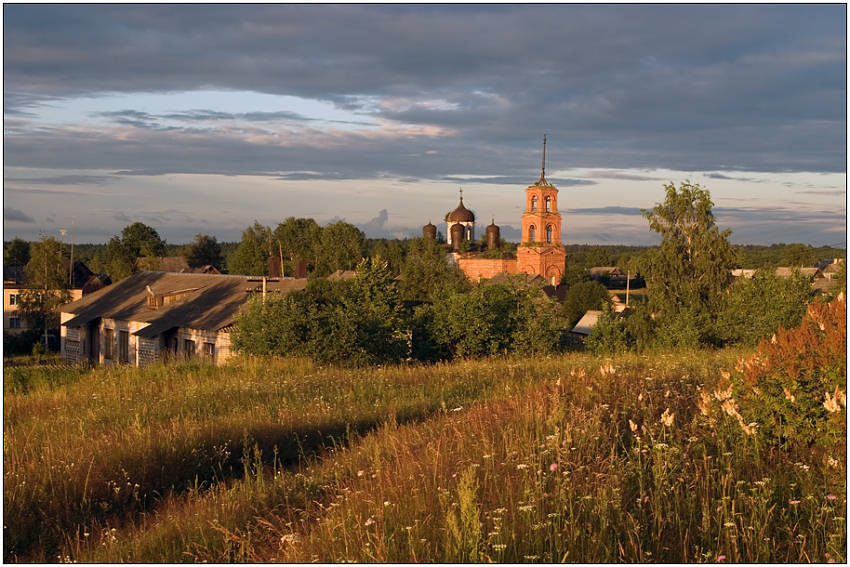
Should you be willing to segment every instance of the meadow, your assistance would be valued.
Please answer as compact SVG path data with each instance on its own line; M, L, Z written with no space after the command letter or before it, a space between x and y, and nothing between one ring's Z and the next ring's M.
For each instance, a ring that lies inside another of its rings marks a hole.
M222 368L190 363L134 368L6 367L4 379L4 561L157 562L834 562L846 562L846 431L829 429L831 442L795 448L754 432L758 425L742 419L746 398L730 383L767 355L760 350L729 349L657 352L600 358L579 352L542 358L504 357L439 364L343 369L296 358L241 358ZM835 421L847 415L843 405L836 405Z

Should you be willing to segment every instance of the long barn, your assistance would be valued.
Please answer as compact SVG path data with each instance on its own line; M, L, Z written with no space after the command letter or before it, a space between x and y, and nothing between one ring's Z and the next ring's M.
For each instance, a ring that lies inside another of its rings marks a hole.
M239 308L253 295L267 293L287 293L305 288L307 278L263 278L233 275L193 274L143 271L61 307L61 351L63 359L68 363L87 362L95 364L121 364L143 366L171 357L202 357L218 365L231 357L230 331Z

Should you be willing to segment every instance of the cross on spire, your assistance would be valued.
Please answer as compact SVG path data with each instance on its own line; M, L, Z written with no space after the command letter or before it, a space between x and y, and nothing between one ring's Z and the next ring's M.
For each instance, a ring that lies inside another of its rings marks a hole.
M542 186L549 186L550 184L546 181L545 176L545 167L546 149L546 145L547 137L544 133L543 145L543 149L541 171L541 175L539 179L535 185Z
M460 199L461 205L462 203L463 195L463 191L462 187L459 188Z

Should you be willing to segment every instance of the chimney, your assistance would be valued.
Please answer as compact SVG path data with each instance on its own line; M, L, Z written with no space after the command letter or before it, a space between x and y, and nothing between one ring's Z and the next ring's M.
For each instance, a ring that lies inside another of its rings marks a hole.
M300 279L307 278L307 261L299 260L296 264L296 270L295 277Z
M268 267L269 277L281 277L281 261L279 257L271 255L268 259Z

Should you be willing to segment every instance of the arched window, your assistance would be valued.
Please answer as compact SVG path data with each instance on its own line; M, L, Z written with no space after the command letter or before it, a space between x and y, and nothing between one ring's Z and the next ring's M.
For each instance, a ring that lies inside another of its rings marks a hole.
M545 212L550 212L551 204L551 198L550 196L546 196L545 199Z
M532 243L535 239L535 229L534 225L530 225L529 228L528 237L528 241Z
M529 209L533 212L536 211L537 207L537 196L532 196L531 201L531 209Z
M546 242L551 244L552 240L552 225L547 225L546 230ZM547 203L548 205L548 200Z

